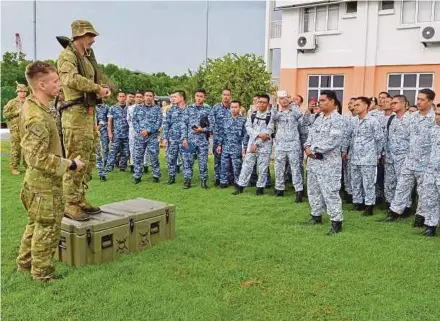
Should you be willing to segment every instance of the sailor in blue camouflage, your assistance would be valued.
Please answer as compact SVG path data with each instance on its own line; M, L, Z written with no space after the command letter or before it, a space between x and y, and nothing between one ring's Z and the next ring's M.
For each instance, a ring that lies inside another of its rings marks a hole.
M351 118L351 125L344 133L346 136L343 141L342 151L346 153L350 145L350 155L351 177L354 204L364 204L368 206L374 205L376 201L376 189L375 185L376 181L377 165L382 153L384 142L384 137L382 129L378 121L366 112L370 103L369 99L364 97L359 97L356 101L354 105L357 115L356 117Z
M202 90L195 93L195 103L187 106L183 114L183 120L181 123L181 141L194 145L194 150L192 151L183 152L184 178L189 188L193 175L193 168L195 156L196 154L199 166L199 175L201 180L206 182L208 179L208 161L209 139L209 133L212 131L210 114L211 116L211 108L203 103L207 94ZM201 119L209 119L210 125L198 131L194 130L193 128L200 127Z
M183 102L183 106L179 106L176 104L171 106L170 110L166 114L163 124L163 133L162 137L165 143L166 140L166 157L168 172L169 176L175 176L177 172L177 165L178 157L182 150L181 131L181 123L183 120L183 115L185 110L185 106Z
M297 193L303 191L303 180L301 172L301 156L303 153L303 145L307 138L307 129L304 123L303 114L296 105L290 105L287 92L279 90L278 94L279 102L281 107L280 110L272 109L272 117L276 127L275 146L275 188L277 192L285 190L285 174L287 161L290 166L292 178L292 183Z
M240 102L236 101L231 101L231 115L225 118L223 126L219 132L219 146L221 146L221 172L220 181L221 187L226 187L228 184L230 168L230 163L232 163L234 178L234 185L238 181L242 165L242 156L245 152L245 145L243 144L246 134L247 136L245 125L246 120L240 115Z
M163 120L162 111L160 107L154 104L154 93L146 91L144 95L145 104L136 106L133 113L133 118L132 120L135 132L135 140L134 151L135 155L134 164L134 176L135 182L142 177L144 157L146 151L148 152L151 162L153 175L153 179L156 183L161 175L159 157L159 145L158 136Z
M125 103L125 94L119 92L118 96L118 100L121 99L118 104L115 105L110 108L108 114L108 118L112 123L112 127L109 127L109 135L111 142L111 148L108 161L106 168L107 171L111 171L115 164L118 152L121 152L119 167L122 171L126 169L129 155L129 141L128 137L129 133L129 129L127 119L127 109ZM123 99L119 97L124 97Z
M96 150L97 158L97 167L98 173L100 177L105 177L106 173L105 169L108 161L109 147L109 139L107 129L108 116L109 106L104 103L96 106L95 110L96 120L97 125L100 135Z
M418 95L417 102L419 110L409 116L409 123L407 127L409 130L409 150L407 154L398 180L394 197L390 207L390 216L401 215L407 206L408 200L415 184L417 184L417 193L421 196L421 187L423 182L424 174L429 161L431 146L431 131L435 124L435 114L432 108L432 104L435 94L431 90L427 90L430 94L426 94L423 89ZM416 214L416 219L423 219L426 213L421 212L418 206ZM432 95L432 99L428 99L428 95Z

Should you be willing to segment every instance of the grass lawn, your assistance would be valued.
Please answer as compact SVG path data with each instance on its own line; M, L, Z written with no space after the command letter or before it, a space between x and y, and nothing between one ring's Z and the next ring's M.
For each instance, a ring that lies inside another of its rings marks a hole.
M309 208L307 203L295 205L291 188L284 198L274 198L271 191L260 197L255 196L255 188L249 188L240 196L231 196L232 188L202 190L196 180L191 190L182 190L183 178L180 174L175 185L165 186L167 175L163 176L160 184L152 184L150 173L140 185L134 186L129 173L111 172L105 184L94 178L90 185L89 200L95 204L103 204L138 197L143 197L173 203L177 206L176 239L159 245L143 253L123 255L119 260L103 265L72 268L64 264L57 264L57 273L64 277L55 284L45 285L32 282L29 275L15 273L15 260L26 218L19 196L20 186L23 176L12 177L7 166L8 144L2 144L1 199L1 236L2 314L3 320L93 320L408 320L440 320L440 238L427 239L419 235L420 231L411 227L412 219L393 224L383 224L374 221L384 214L377 212L372 218L365 218L345 206L345 221L342 233L334 237L325 236L329 228L329 218L325 215L325 224L316 228L299 224L308 219ZM162 160L162 174L166 173L165 164ZM211 178L213 165L209 164Z

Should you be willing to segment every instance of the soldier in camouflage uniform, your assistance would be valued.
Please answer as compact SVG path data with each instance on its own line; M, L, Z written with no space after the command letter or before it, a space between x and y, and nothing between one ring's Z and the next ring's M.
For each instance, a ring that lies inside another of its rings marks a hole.
M272 135L274 131L274 125L269 108L269 103L270 99L268 95L261 95L258 102L258 111L249 113L246 123L246 128L249 139L245 158L240 175L233 194L237 195L243 192L244 187L248 185L255 163L257 163L258 169L258 177L256 195L263 195L266 182L266 176L270 163L270 157L272 150Z
M198 89L195 94L195 103L188 106L187 107L183 115L183 120L181 124L181 138L184 149L183 155L184 167L184 189L189 189L191 186L191 182L193 175L193 169L195 154L197 158L199 166L199 174L201 181L201 187L207 190L208 170L208 161L209 139L209 135L211 131L211 127L212 123L207 122L203 128L201 125L202 120L206 121L210 117L211 110L209 106L204 104L206 93L205 89Z
M350 159L349 154L350 154L348 149L347 153L347 157L343 159L343 166L344 188L345 188L344 193L344 198L346 202L351 203L352 201L352 195L351 170ZM354 102L357 100L354 97L349 100L348 108L351 113L343 114L344 128L344 136L342 137L347 137L347 132L351 126L351 118L355 117L356 113L354 109Z
M287 161L290 166L292 181L296 194L296 203L302 202L303 192L303 179L301 171L301 160L303 152L302 147L307 138L307 130L305 127L302 113L296 105L291 105L286 91L279 91L278 96L281 109L272 111L273 115L273 119L276 127L275 146L275 196L283 196L285 188L285 174Z
M417 193L421 196L421 188L423 181L425 171L428 164L431 146L431 131L435 124L435 114L432 108L432 104L435 98L435 93L429 89L424 89L419 92L417 99L418 111L412 114L409 119L409 123L407 127L409 131L409 150L407 154L398 180L394 197L389 210L389 214L386 220L389 222L394 221L402 215L406 207L415 183L417 184ZM418 206L413 227L423 227L426 213L421 212Z
M125 104L126 96L124 92L118 92L118 103L110 108L108 112L108 134L111 145L111 149L106 170L111 171L115 164L117 155L120 150L121 155L119 165L120 171L125 172L127 165L129 154L129 128L127 120L127 109Z
M106 181L106 165L108 164L109 154L109 142L110 142L108 134L108 119L109 107L106 103L102 103L97 105L95 110L96 118L97 128L99 132L99 142L96 149L97 159L97 167L99 176L101 181Z
M181 132L183 116L185 109L185 97L177 92L173 93L175 104L172 104L171 108L166 114L163 124L163 144L166 148L166 156L169 179L167 184L171 185L175 183L175 176L177 172L177 165L178 157L183 147L181 140Z
M436 125L432 128L431 137L432 146L430 156L424 176L419 202L420 211L425 214L425 229L423 233L426 236L435 236L437 227L439 223L440 213L440 105L438 105L435 112Z
M153 105L154 101L154 93L151 91L146 91L144 95L145 104L141 106L136 106L133 113L133 117L132 121L135 132L135 142L134 151L135 155L134 174L133 174L135 185L141 182L143 163L145 152L148 152L152 163L153 178L153 182L158 183L161 175L160 171L158 134L162 124L163 119L161 109L158 105Z
M374 118L368 115L368 107L370 104L370 99L363 97L358 97L355 102L354 107L356 111L357 117L351 118L351 125L344 133L345 135L342 148L344 158L347 159L346 154L350 145L350 156L351 176L354 210L365 210L363 216L369 216L373 215L373 210L376 200L376 189L375 185L376 181L376 174L378 161L381 157L384 144L384 138L382 129L378 121Z
M340 232L342 228L343 216L341 199L339 193L341 182L342 165L341 150L344 123L342 117L336 110L336 104L337 100L336 95L333 91L322 91L320 98L321 114L316 119L313 124L309 129L309 134L306 142L304 145L307 157L307 187L308 197L311 208L311 213L312 217L308 224L322 224L322 214L326 210L332 221L332 227L328 234L329 236Z
M23 85L16 82L17 86L16 89L17 97L9 101L4 107L3 113L3 117L8 121L8 126L10 133L10 153L9 164L13 175L19 175L20 173L19 168L21 160L20 136L19 123L19 116L20 110L24 104L27 93L27 87ZM24 165L26 169L26 164L24 161Z
M96 139L97 135L95 121L94 108L99 97L103 98L110 95L110 90L100 85L100 73L92 48L95 38L98 34L89 21L82 20L75 20L72 24L72 40L65 37L56 38L64 48L57 59L57 67L60 77L65 100L63 108L62 119L64 146L67 158L72 159L80 155L86 166L84 170L77 172L66 172L63 179L63 186L66 200L65 215L75 220L89 220L89 214L99 213L101 209L88 203L85 197L88 182L92 179L90 174L96 163Z
M61 153L61 143L56 122L49 110L49 101L59 93L60 83L56 70L48 64L40 61L35 61L26 67L26 78L34 93L27 98L22 110L20 118L21 145L25 157L29 165L26 171L21 192L21 199L28 216L28 222L23 235L17 259L17 271L22 272L30 269L33 279L48 282L53 282L54 267L52 260L58 245L64 208L62 176L67 170L74 171L81 171L85 165L79 160L71 160L60 157ZM46 86L41 86L42 82Z
M134 173L134 146L135 134L133 124L132 125L132 120L134 109L137 105L143 104L143 95L138 92L134 93L136 94L130 93L127 94L127 120L129 128L129 142L130 164L130 169L131 173Z
M234 183L237 184L242 166L242 158L245 153L245 147L244 142L246 134L247 136L245 125L246 120L240 115L240 102L235 100L231 101L231 115L224 119L223 127L219 131L219 144L217 152L221 154L221 165L220 188L226 188L228 185L229 171L230 163L232 163L234 178Z

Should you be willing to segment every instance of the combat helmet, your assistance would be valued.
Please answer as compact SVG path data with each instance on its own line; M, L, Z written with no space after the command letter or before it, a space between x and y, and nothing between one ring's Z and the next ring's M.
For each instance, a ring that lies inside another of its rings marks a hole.
M90 22L86 20L76 20L71 23L72 32L72 39L83 36L88 33L98 36L99 34L94 28Z

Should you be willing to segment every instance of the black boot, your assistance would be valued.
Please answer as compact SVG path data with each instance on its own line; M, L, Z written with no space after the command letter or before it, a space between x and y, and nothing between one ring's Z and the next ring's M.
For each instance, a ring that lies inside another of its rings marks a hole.
M434 226L425 226L425 228L422 234L425 236L430 237L434 237L436 234L436 228L438 227Z
M139 184L141 182L141 178L134 178L134 182L135 184Z
M330 230L327 234L328 235L334 235L340 232L341 232L342 228L342 221L332 221L331 225L331 229Z
M376 198L376 202L375 204L379 206L383 204L384 202L384 198L382 197L378 197Z
M232 195L237 195L243 193L243 190L244 188L238 185L236 185L235 188L234 193L233 191Z
M387 210L388 211L391 205L389 202L386 202L385 205L385 210Z
M284 195L284 190L277 190L276 188L274 195L276 197L283 197Z
M187 179L186 181L185 179L184 185L184 189L188 189L191 188L191 180Z
M360 211L364 211L365 209L365 205L363 204L354 203L354 205L352 209L355 210Z
M167 183L169 185L171 185L175 183L175 177L174 175L171 175L170 174L169 179Z
M153 182L155 183L159 183L159 178L157 177L153 177Z
M133 173L134 173L134 165L130 165L130 172Z
M311 219L305 223L307 224L305 225L313 225L322 224L322 216L311 216Z
M107 181L106 176L100 176L100 181L103 182Z
M220 184L219 188L220 187L222 189L229 187L228 186L228 184Z
M386 219L385 218L385 222L391 222L396 221L399 217L400 219L400 215L397 213L396 213L390 209L388 212L388 215Z
M352 204L353 202L353 200L352 195L347 193L345 200L347 204Z
M148 172L148 166L144 166L144 173L147 174Z
M126 172L126 169L124 168L120 168L120 172Z
M219 187L220 185L220 181L221 180L217 179L215 181L215 187Z
M373 215L373 211L374 205L367 205L366 207L365 205L365 210L363 214L361 215L367 217L369 216L372 216Z
M415 219L413 225L413 227L417 227L419 228L424 226L424 224L425 218L423 216L416 214Z
M208 187L207 182L206 180L202 180L201 183L201 187L202 189L206 189L207 191ZM221 188L221 185L220 186Z
M406 218L412 216L414 214L411 208L410 207L406 207L402 215L402 217Z
M296 192L296 196L295 203L302 203L303 199L303 191L298 191L300 192Z
M257 188L256 190L256 194L257 196L262 195L264 195L264 188Z

